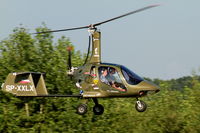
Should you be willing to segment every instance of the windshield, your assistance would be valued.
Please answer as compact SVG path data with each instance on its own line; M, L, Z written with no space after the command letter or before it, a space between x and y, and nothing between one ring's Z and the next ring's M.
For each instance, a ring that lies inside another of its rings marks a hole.
M135 85L136 85L142 81L143 81L143 79L130 70L124 66L121 66L122 72L123 75L128 84Z

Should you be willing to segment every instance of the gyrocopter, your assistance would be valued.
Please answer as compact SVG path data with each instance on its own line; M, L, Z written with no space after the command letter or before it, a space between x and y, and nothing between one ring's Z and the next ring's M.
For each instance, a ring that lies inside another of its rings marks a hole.
M78 97L84 101L77 108L77 113L81 115L85 114L87 111L87 105L88 99L92 99L94 103L93 111L95 115L99 115L103 114L104 110L104 106L98 103L98 98L118 98L125 97L136 98L136 102L135 107L137 111L142 112L146 111L147 105L142 101L138 99L149 94L157 93L160 90L158 86L142 78L126 67L122 65L110 63L103 63L101 60L101 33L97 26L101 25L132 14L148 9L159 6L157 5L151 5L145 7L107 20L99 23L91 24L87 26L77 27L65 29L40 32L34 34L43 34L51 32L56 32L85 29L88 29L89 35L89 45L87 57L84 64L78 68L72 67L71 58L71 47L68 48L69 55L68 60L68 69L67 73L75 82L76 88L80 90L80 94L74 94L70 95L66 94L61 95L53 94L49 94L46 88L44 77L44 73L34 72L16 72L10 73L7 77L5 82L2 86L3 91L11 93L19 97ZM90 43L92 43L92 47L90 51Z

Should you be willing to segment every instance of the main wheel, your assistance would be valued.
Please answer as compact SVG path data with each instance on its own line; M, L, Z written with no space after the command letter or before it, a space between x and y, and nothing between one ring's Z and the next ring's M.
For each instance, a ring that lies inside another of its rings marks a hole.
M85 104L80 104L77 108L77 113L81 115L84 115L87 111L87 105Z
M147 108L147 106L145 102L140 100L138 100L135 105L136 110L139 112L144 112Z
M100 104L98 104L93 107L93 111L95 115L102 115L104 111L104 107Z

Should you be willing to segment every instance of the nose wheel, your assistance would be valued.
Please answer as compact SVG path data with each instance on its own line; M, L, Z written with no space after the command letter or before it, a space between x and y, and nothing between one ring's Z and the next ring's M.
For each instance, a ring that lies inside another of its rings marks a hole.
M136 110L139 112L143 112L147 109L147 105L144 101L140 100L137 99L137 101L135 105Z

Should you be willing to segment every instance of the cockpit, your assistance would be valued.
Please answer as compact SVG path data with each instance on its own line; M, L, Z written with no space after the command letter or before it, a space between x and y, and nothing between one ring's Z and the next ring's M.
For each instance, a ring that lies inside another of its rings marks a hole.
M109 82L112 81L122 84L123 84L121 80L120 75L123 76L126 82L131 85L136 85L140 83L140 82L144 80L144 79L139 76L132 71L130 70L126 67L122 65L107 63L101 63L104 65L110 65L108 66L103 66L99 67L99 73L101 81L105 83L105 84L109 84L108 82ZM115 70L114 66L119 68L117 72L116 68ZM103 76L102 76L105 72L105 78L103 78ZM105 79L109 80L107 83ZM112 65L113 67L111 67ZM121 73L120 71L121 69Z
M132 85L136 85L140 83L140 82L144 80L144 79L139 76L124 66L121 66L121 70L124 77L127 83Z

